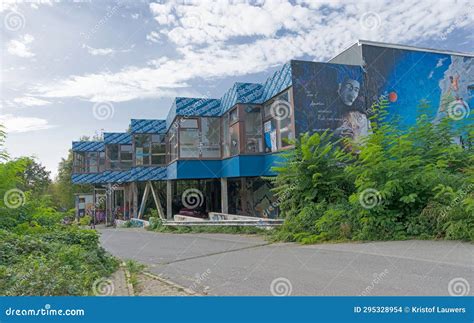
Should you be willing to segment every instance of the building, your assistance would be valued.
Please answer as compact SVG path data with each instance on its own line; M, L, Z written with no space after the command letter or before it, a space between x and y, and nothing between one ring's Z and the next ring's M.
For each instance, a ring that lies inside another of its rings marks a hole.
M397 116L400 128L415 123L418 105L426 101L430 107L426 111L435 123L445 116L456 118L458 126L473 121L468 118L474 95L474 55L365 41L360 41L325 63L292 60L262 83L236 83L220 99L179 97L175 99L165 120L131 120L129 131L122 133L105 133L102 142L73 142L74 164L72 179L74 183L94 184L94 202L98 213L120 218L142 218L152 207L161 217L170 219L176 214L205 218L208 212L216 212L261 217L278 217L278 210L270 207L274 198L271 192L271 184L266 177L275 175L271 168L281 159L280 153L292 148L291 141L303 133L332 129L336 135L358 137L369 133L371 108L382 97L390 101L389 116Z

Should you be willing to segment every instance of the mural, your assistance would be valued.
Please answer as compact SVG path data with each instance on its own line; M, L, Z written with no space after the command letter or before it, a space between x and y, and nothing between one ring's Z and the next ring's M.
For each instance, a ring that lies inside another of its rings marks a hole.
M319 63L299 61L292 61L294 106L295 106L295 128L297 135L307 132L311 133L324 131L328 129L333 130L336 136L350 137L354 139L366 135L371 131L366 110L366 97L364 87L364 74L362 68L357 66L325 63Z
M387 96L390 102L389 112L390 117L398 123L399 127L403 128L414 124L420 112L419 107L422 102L429 106L424 111L435 124L443 118L447 116L457 121L453 125L458 126L465 125L473 120L468 118L470 114L470 108L474 103L474 94L473 90L474 78L474 58L434 53L370 46L363 46L363 56L366 63L366 87L369 104L381 95Z

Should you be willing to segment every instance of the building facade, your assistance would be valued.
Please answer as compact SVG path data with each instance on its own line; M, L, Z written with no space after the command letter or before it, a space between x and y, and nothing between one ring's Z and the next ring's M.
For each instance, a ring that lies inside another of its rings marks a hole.
M171 219L176 214L206 218L209 212L273 218L278 216L278 209L271 207L274 200L268 178L276 175L271 168L282 161L281 152L293 148L292 141L303 133L332 130L336 136L350 136L356 139L371 132L370 121L371 107L382 97L390 101L389 113L403 128L416 122L417 108L423 101L430 107L425 111L435 123L445 116L456 118L459 126L473 122L469 117L470 108L474 103L474 55L363 41L360 41L326 63L290 60L263 83L236 83L220 99L179 97L175 99L165 120L132 119L128 131L123 133L104 133L103 141L73 142L74 165L72 183L92 184L96 218L144 218L152 208L163 218Z

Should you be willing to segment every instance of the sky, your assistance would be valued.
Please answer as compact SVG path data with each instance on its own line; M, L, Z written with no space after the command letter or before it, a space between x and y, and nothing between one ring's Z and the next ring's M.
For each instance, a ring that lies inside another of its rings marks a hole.
M219 98L236 82L262 82L291 58L325 62L360 39L464 52L474 52L474 2L466 0L395 0L349 1L335 0L313 1L298 0L292 1L154 1L15 1L1 0L0 4L1 32L0 124L5 126L8 133L6 148L11 157L34 156L55 176L60 159L66 156L73 140L106 132L124 132L132 119L165 119L175 96Z

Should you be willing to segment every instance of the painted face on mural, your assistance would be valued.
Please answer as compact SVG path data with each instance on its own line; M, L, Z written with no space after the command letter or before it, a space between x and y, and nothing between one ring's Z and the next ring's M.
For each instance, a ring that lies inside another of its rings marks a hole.
M360 88L360 84L357 80L349 79L345 81L343 82L345 83L340 84L338 92L344 104L348 106L352 106L352 105L357 98L359 94Z

